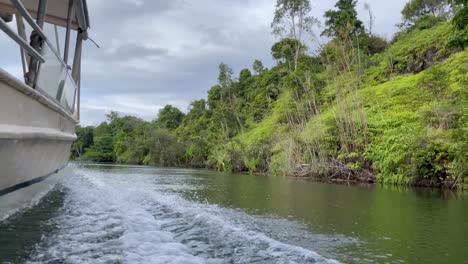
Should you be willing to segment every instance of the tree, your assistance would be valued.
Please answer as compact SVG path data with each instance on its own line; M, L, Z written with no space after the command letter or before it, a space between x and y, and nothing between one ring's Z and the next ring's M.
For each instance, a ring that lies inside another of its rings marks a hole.
M272 57L278 61L288 64L292 69L293 64L295 64L296 55L300 56L304 54L307 48L296 39L290 38L285 38L280 41L276 43L272 46L271 51Z
M209 91L208 102L211 108L213 101L212 95L219 96L220 98L220 103L216 106L218 110L219 117L220 117L218 121L221 121L222 130L224 130L225 134L230 136L231 132L238 131L242 129L242 121L240 116L236 107L238 99L235 93L238 93L239 83L234 81L233 76L233 70L227 65L223 63L220 63L219 68L218 82L220 88L218 92L216 86L215 86ZM243 74L249 74L251 77L251 72L247 70L248 73L244 72ZM237 121L237 127L229 124L235 124ZM231 130L232 127L236 128L233 130ZM212 94L212 91L217 93Z
M116 111L111 111L110 113L106 114L106 118L107 118L109 122L112 122L118 118L119 118L119 113Z
M231 86L233 81L232 78L233 74L233 70L227 65L223 63L220 63L218 67L219 71L218 80L219 85L223 88L227 88Z
M237 85L239 88L238 95L243 98L245 86L248 84L249 80L251 80L252 75L249 69L244 69L240 71L239 76L239 85Z
M239 74L239 80L241 83L245 81L251 77L252 75L249 69L242 69Z
M221 99L221 87L218 85L213 85L208 92L208 94L207 103L210 110L215 110L220 103Z
M325 16L325 29L322 33L321 36L335 37L339 39L349 38L348 37L362 34L364 31L363 23L359 20L357 16L356 5L357 0L339 0L335 5L336 10L330 10L326 11Z
M190 105L190 110L188 114L187 113L187 117L189 116L193 116L198 118L204 115L207 109L206 108L206 100L202 99L198 100L196 100L191 102Z
M148 147L149 151L143 162L143 163L147 165L160 166L175 166L179 164L183 155L183 147L177 140L176 136L172 134L166 129L154 129L149 132L145 143Z
M114 162L113 139L113 133L111 128L107 122L103 122L94 129L94 133L93 138L94 145L88 149L83 157L84 160L89 160L99 162Z
M265 69L262 62L259 60L255 60L253 64L253 69L256 74L258 74L262 73Z
M143 141L146 128L148 123L139 118L131 116L125 116L123 117L119 117L113 120L109 125L113 132L113 149L115 156L115 162L130 164L142 164L143 159L146 154L146 147Z
M73 143L71 149L71 158L74 159L79 158L85 153L86 149L92 146L94 142L93 141L94 127L90 126L85 127L77 126L75 130L77 137L77 138Z
M186 146L184 156L184 161L192 167L204 167L211 147L216 144L216 139L212 137L209 128L212 123L212 118L209 114L209 110L207 108L206 100L202 99L200 100L196 100L191 103L189 107L189 111L183 121L183 122L176 132L179 140L181 142Z
M364 8L367 12L368 10L369 20L369 35L372 35L372 31L374 22L374 15L372 11L371 7L369 3L364 3Z
M177 108L172 106L173 105L166 105L165 107L159 110L158 117L156 121L158 127L167 129L172 130L176 129L181 123L185 115Z
M212 122L217 125L212 129L223 132L221 134L227 138L237 129L230 129L235 127L235 123L238 118L235 107L236 101L236 97L234 93L235 87L237 85L232 78L232 70L226 64L222 63L219 66L218 85L212 86L208 93L208 98L207 103L211 114Z
M422 16L429 15L446 19L448 14L448 8L449 6L447 0L410 0L405 6L401 12L403 18L403 22L400 26L404 27L408 27L413 26Z
M317 19L310 15L311 9L310 0L277 0L273 22L270 24L273 31L273 34L282 38L288 38L297 40L298 43L302 43L303 35L307 32L311 33L313 25L317 23ZM297 62L301 52L301 45L296 45L294 52L294 70L296 70Z

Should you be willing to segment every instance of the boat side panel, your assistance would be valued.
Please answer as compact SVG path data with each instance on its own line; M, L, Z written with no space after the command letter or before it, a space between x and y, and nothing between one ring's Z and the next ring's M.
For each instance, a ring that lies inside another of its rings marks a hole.
M63 167L67 163L72 142L68 141L52 140L36 138L30 139L0 139L0 191L22 183L27 182L46 175Z
M53 129L66 133L74 134L74 130L76 122L57 105L36 91L17 80L3 71L0 71L0 125L13 125L35 127L39 127Z

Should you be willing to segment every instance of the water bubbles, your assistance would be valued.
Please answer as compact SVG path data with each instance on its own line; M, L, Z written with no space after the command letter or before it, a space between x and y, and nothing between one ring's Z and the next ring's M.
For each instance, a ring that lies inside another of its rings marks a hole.
M102 171L79 168L75 168L75 176L64 179L65 198L64 205L59 215L52 220L57 226L57 230L43 238L31 258L29 263L53 263L57 262L76 263L262 263L336 263L336 261L325 258L310 250L276 240L255 226L255 222L264 221L241 211L223 208L205 203L199 203L184 199L178 191L197 187L189 183L190 173L185 172L178 175L171 175L171 171L164 170L147 173L139 173L133 171Z

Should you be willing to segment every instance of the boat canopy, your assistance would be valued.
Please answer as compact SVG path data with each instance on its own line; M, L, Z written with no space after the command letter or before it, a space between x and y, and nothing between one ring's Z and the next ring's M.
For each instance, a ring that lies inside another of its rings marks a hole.
M69 6L69 0L48 0L44 20L45 22L67 28L67 21ZM90 26L87 5L85 0L73 0L74 10L76 15L71 19L71 23L70 28L76 31L79 27L82 31L86 31ZM22 0L21 3L29 13L32 17L37 17L37 11L39 7L38 0ZM3 13L9 13L13 14L18 13L17 9L12 0L0 0L0 10Z
M25 84L36 90L56 103L79 120L80 98L82 42L88 38L88 30L90 26L86 0L0 0L0 30L19 45ZM76 31L76 41L71 43L71 31ZM8 25L14 18L16 22L16 30ZM52 26L52 31L46 30L46 26ZM59 34L58 27L66 29ZM61 37L65 41L60 41Z

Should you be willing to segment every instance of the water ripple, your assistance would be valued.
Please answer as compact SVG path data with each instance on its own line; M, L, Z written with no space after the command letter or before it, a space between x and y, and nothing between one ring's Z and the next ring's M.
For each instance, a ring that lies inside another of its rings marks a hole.
M77 175L67 178L63 183L66 195L62 212L52 220L57 227L56 231L43 238L28 263L338 263L306 248L278 241L265 233L255 226L248 224L259 220L240 211L220 207L186 200L175 191L185 184L182 177L175 180L162 177L159 184L151 177L143 175L122 176L81 169L77 169ZM194 186L186 185L188 189Z

